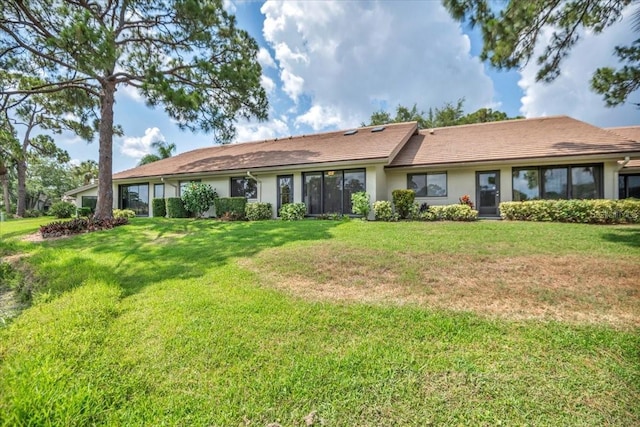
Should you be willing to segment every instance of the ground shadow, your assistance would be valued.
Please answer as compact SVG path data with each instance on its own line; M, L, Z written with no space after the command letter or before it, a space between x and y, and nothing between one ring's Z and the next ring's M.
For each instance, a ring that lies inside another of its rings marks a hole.
M603 239L613 243L627 245L636 248L640 248L640 228L636 227L628 226L630 227L617 227L610 232L602 235Z

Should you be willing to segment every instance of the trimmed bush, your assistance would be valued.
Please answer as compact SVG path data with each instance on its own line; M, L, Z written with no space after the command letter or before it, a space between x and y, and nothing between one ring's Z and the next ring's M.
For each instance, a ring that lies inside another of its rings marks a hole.
M305 203L290 203L282 206L280 210L280 219L287 221L301 220L305 217L307 209Z
M367 219L371 208L370 201L370 197L368 193L364 192L358 192L351 194L352 210L353 214L361 215L363 219Z
M387 201L376 201L373 205L375 219L379 221L390 221L397 220L397 215L393 213L391 202Z
M186 187L182 195L182 199L185 207L189 212L193 212L198 217L203 217L205 212L207 212L213 205L218 196L216 192L210 185L199 182L190 182Z
M49 213L57 218L71 218L76 212L76 206L71 203L61 201L53 204L49 209Z
M169 218L188 218L189 214L185 207L183 202L181 198L172 197L166 199L166 216Z
M246 219L250 221L267 220L272 219L273 212L271 203L264 203L254 202L252 203L247 203L245 209L245 213Z
M26 218L35 218L39 217L43 215L43 212L39 210L35 209L26 209L24 214L23 217Z
M467 204L456 204L452 205L432 206L425 211L419 214L419 219L426 221L441 221L445 220L450 221L474 221L478 219L478 211L474 210Z
M608 200L604 199L584 200L539 200L516 202L504 202L500 204L501 218L508 220L533 221L545 221L600 224L631 223L640 223L640 201L627 199L623 200Z
M227 197L223 198L217 198L215 201L215 206L216 216L220 218L226 217L231 220L239 220L244 219L247 199L243 197Z
M114 209L113 212L113 217L116 218L132 218L136 217L136 213L132 210L128 209Z
M153 198L152 201L153 216L156 217L165 217L166 215L166 203L164 198Z
M415 194L414 190L408 189L398 189L392 191L393 206L394 206L397 213L401 219L406 219L410 217L411 210L415 200Z
M77 208L76 215L78 217L88 217L90 216L92 212L91 208L87 207L79 207L81 208Z

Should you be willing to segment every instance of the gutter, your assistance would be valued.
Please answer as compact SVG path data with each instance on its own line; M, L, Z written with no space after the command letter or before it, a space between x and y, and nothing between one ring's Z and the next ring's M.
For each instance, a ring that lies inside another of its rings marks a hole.
M618 165L617 171L619 171L623 169L630 161L630 157L628 156L626 156L623 161L618 163L619 167Z

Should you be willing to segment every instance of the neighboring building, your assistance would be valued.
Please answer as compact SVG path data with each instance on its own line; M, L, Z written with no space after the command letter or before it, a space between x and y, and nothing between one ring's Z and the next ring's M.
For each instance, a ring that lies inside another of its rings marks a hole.
M619 193L618 194L618 198L622 199L631 197L640 199L640 159L630 160L625 159L620 163L622 167L619 173L618 182ZM637 142L640 141L640 126L631 126L627 127L606 128L606 130L613 132L619 135Z
M131 208L140 216L151 215L151 198L179 197L183 187L192 180L210 184L220 196L243 196L252 201L270 202L276 211L287 202L305 202L309 216L325 213L351 214L350 194L360 191L368 192L372 201L390 200L393 189L410 188L415 190L417 202L438 205L457 203L462 195L469 194L482 216L499 216L498 205L502 201L559 198L601 198L614 199L635 194L619 190L621 183L628 186L625 176L633 176L634 169L629 167L640 161L640 138L616 130L605 130L565 116L560 116L418 130L416 122L395 124L254 142L202 148L114 174L114 208ZM67 193L75 196L78 207L97 195L97 187L85 188Z

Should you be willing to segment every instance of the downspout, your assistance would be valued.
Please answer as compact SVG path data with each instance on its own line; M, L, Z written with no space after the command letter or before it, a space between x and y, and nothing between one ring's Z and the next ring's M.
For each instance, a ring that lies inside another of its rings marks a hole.
M628 156L626 156L623 161L624 162L619 163L619 165L617 171L619 171L625 167L629 162L630 161L630 157Z

